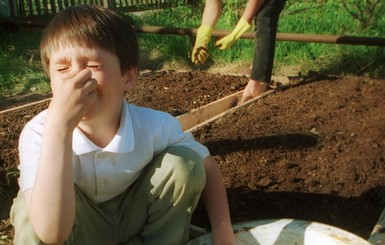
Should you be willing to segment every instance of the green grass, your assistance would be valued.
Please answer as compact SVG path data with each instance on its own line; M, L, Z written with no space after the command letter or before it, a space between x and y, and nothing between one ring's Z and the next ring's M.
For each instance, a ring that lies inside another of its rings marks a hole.
M276 46L275 67L295 66L302 72L313 70L325 73L344 75L346 74L363 75L375 77L385 77L385 52L384 47L355 45L312 43L300 42L278 41ZM319 1L301 1L289 0L281 15L278 32L287 33L318 34L327 35L341 35L375 37L385 37L385 16L378 14L373 22L363 29L360 20L355 18L341 5L340 1L329 0ZM162 25L185 28L195 28L199 27L203 6L194 7L180 7L172 12L168 10L142 16L142 18L135 19L136 23L143 25ZM155 48L165 55L166 59L185 60L189 57L187 52L191 52L192 45L187 38L146 34L142 35L141 46L148 50ZM211 55L208 61L208 65L238 62L242 63L247 62L251 63L254 44L253 40L239 40L230 50L222 51L215 49L213 38L209 46ZM236 0L224 2L224 10L217 25L217 29L224 30L232 30L242 13L243 7L234 10L234 6L240 6ZM178 17L178 13L184 14ZM385 2L381 6L385 6Z
M347 75L345 74L362 75L378 78L385 78L385 47L369 46L315 43L278 41L276 46L275 67L274 72L279 73L280 68L295 67L300 72L305 73L310 70L326 74ZM292 33L380 37L385 38L385 15L378 14L365 23L352 15L357 12L352 4L352 0L308 0L304 1L288 0L279 22L279 32L286 33ZM39 93L47 93L49 89L49 84L41 69L38 48L41 33L40 29L21 29L14 31L0 27L0 97L23 93L28 93L32 90ZM230 50L220 51L214 47L214 37L209 45L210 57L206 64L202 66L195 66L191 64L189 54L192 49L192 41L186 36L151 34L138 33L138 37L142 52L143 64L152 69L163 69L167 63L182 63L190 69L207 69L212 66L226 65L230 63L251 64L254 42L253 40L239 40ZM149 25L182 28L199 28L203 7L203 3L192 6L181 6L160 11L154 11L139 15L126 14L136 25ZM224 2L224 9L216 29L225 30L232 30L243 11L244 1L230 0ZM342 6L341 1L347 2L351 14ZM385 9L385 3L381 2L379 8ZM363 2L358 5L363 8Z
M298 62L310 66L323 73L367 75L374 77L384 77L385 52L384 47L355 45L329 44L292 42L278 42L276 50L276 59L279 63L289 65ZM361 27L361 22L354 18L343 8L335 1L323 1L326 2L319 5L313 4L293 5L286 8L282 14L279 25L279 32L290 33L320 34L331 35L344 35L374 37L381 37L385 38L385 32L384 28L379 28L385 24L385 19L383 15L379 15L375 22L365 29Z
M41 69L38 49L39 41L41 34L41 30L35 30L21 29L16 31L2 28L0 30L0 86L0 96L7 96L26 93L33 91L40 93L47 93L49 90L49 85L47 80Z

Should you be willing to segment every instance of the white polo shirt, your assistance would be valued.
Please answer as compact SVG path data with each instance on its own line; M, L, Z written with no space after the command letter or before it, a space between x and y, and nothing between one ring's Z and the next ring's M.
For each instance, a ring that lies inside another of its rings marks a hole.
M191 133L183 132L177 119L169 114L164 112L136 106L123 102L120 127L117 133L110 143L104 149L93 144L77 127L73 133L73 161L74 181L88 197L99 203L106 201L118 195L128 188L138 177L143 169L152 159L156 155L171 146L186 146L204 158L210 154L207 148L194 140ZM26 124L20 136L19 145L20 164L18 167L20 171L19 185L22 191L32 188L39 162L42 135L44 122L47 115L47 110L40 113Z

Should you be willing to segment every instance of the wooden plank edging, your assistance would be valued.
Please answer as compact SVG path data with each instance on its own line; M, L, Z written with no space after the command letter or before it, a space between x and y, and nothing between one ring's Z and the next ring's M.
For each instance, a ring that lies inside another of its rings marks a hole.
M243 91L239 91L216 101L212 102L208 104L192 110L177 117L181 124L183 131L187 130L206 121L211 118L215 117L225 111L237 105L239 96Z
M47 98L49 99L45 99L38 101L33 102L19 106L14 107L0 111L0 114L2 114L13 111L19 110L30 106L37 105L43 103L44 103L51 100L53 98Z
M186 131L187 131L191 132L223 116L236 111L237 110L241 108L249 105L256 101L273 93L277 90L273 89L269 90L262 94L252 99L241 104L237 104L225 110L223 110L219 113L212 117L205 118L207 119L202 121L201 120L198 124L191 126L193 127L187 128L186 126L182 125L182 128L186 127ZM202 107L204 108L199 108L199 109L206 110L210 110L212 105L210 105L216 102L214 102ZM227 97L239 96L238 95L243 92L243 90L238 92L237 92ZM187 120L189 119L185 119L183 120ZM222 107L225 108L225 106Z
M223 116L227 114L235 111L242 107L249 105L255 101L279 90L289 87L290 83L288 77L277 77L273 76L271 80L279 81L282 85L274 89L269 90L258 96L242 104L238 104L238 101L243 91L239 91L232 94L223 98L193 110L177 117L181 124L184 131L193 131L202 126Z

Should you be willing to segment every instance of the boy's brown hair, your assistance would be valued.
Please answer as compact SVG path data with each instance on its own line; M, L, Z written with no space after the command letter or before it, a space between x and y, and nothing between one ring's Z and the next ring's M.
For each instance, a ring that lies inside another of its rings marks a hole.
M45 73L49 76L49 64L52 51L62 46L98 47L110 52L118 57L120 64L120 69L122 74L132 67L138 67L139 63L139 49L136 34L130 22L115 12L109 9L94 5L76 5L66 9L56 15L44 31L40 44L40 49L42 65Z

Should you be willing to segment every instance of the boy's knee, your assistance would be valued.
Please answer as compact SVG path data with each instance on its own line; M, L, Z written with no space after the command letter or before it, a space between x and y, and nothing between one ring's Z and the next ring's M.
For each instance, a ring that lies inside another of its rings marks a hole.
M199 195L206 183L206 176L204 167L201 157L187 147L171 147L164 151L162 154L158 155L157 160L155 173L152 177L152 183L157 193L162 188L173 186L175 192L185 195Z
M166 164L172 167L172 170L181 182L188 183L189 187L194 184L198 186L205 185L206 176L204 167L203 162L200 156L196 153L190 149L185 147L173 147L166 150L166 154L163 160L166 161Z

